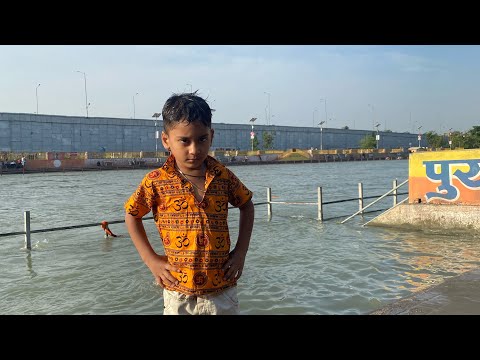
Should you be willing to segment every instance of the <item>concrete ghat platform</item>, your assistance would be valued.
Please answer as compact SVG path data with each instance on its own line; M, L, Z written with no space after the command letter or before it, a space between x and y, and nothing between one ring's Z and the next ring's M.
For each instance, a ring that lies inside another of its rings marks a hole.
M401 204L386 211L364 225L374 226L395 227L409 229L448 232L457 232L474 234L480 232L480 205L459 205L437 204Z
M402 299L386 306L369 313L369 315L480 315L480 268L479 268L448 279L441 283L421 291L407 298Z

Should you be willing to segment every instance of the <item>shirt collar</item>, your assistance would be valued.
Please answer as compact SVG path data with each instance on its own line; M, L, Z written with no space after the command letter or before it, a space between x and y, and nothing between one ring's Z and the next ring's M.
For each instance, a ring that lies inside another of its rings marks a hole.
M208 181L211 177L213 179L218 171L219 166L220 164L222 168L223 167L221 163L217 160L209 155L208 155L205 161L206 167L206 178ZM172 153L167 159L163 167L163 168L169 176L170 175L174 174L178 176L178 172L175 168L175 158Z

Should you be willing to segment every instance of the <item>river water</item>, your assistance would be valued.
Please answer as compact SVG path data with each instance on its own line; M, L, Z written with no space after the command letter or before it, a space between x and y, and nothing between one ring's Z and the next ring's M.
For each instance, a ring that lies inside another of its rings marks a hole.
M381 228L361 225L380 213L374 212L355 217L342 225L340 221L358 211L358 201L324 205L324 222L317 221L317 205L293 205L273 204L273 217L268 220L266 204L255 206L255 225L244 271L238 285L241 313L246 315L271 314L364 314L455 275L479 266L480 244L474 237ZM162 314L162 290L154 284L153 278L136 251L122 222L109 227L120 237L105 239L100 226L32 234L32 251L25 250L24 235L0 236L0 314ZM0 177L0 233L23 231L23 211L30 210L32 230L122 220L124 215L123 204L149 169L62 173L5 175ZM380 161L231 166L231 168L254 193L254 203L266 202L266 186L271 188L274 201L316 203L318 186L322 186L324 202L358 197L358 183L363 182L364 196L382 195L390 189L395 178L400 183L408 178L408 160ZM152 220L144 220L153 247L159 252L163 250ZM238 233L238 209L231 209L229 219L232 242ZM386 209L392 205L392 198L385 198L371 209ZM407 193L407 187L398 190Z

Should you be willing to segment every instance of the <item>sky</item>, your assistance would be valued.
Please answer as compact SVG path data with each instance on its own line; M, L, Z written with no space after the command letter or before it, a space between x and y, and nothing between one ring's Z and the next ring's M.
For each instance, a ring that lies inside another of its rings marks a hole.
M378 129L412 133L434 131L440 134L451 131L467 131L480 124L480 45L341 45L131 45L0 45L0 112L19 113L37 113L55 115L86 116L86 96L89 117L102 117L152 119L153 113L161 112L164 102L174 93L196 91L207 100L213 109L213 127L218 123L251 124L250 119L257 118L254 124L269 125L318 127L321 121L326 121L322 127L370 130L378 124Z

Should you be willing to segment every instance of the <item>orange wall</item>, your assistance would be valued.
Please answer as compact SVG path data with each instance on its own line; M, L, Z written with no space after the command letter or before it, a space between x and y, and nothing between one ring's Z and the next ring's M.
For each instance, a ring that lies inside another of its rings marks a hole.
M409 203L417 202L420 198L422 203L453 204L480 205L480 149L474 149L470 150L459 150L435 152L423 152L410 154L409 161Z

